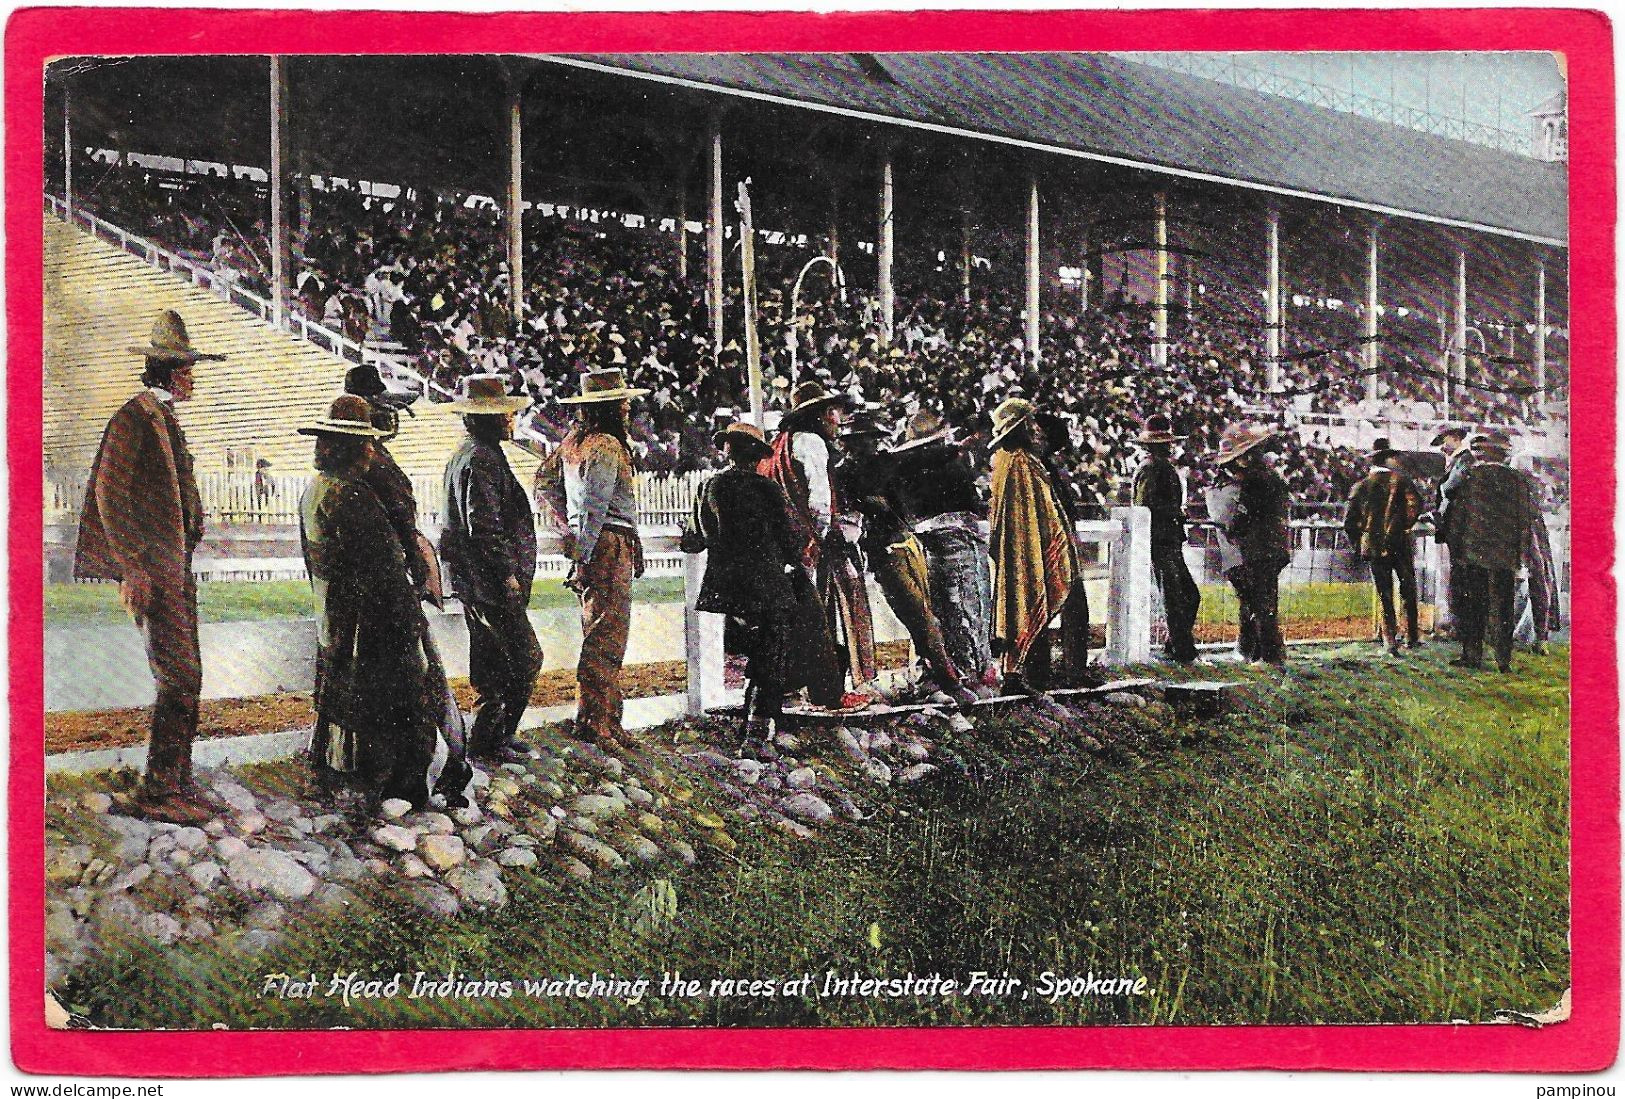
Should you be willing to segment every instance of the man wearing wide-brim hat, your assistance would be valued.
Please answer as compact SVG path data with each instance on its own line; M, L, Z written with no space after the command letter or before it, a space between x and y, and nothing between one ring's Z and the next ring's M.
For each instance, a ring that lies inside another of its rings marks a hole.
M1382 612L1382 642L1390 655L1399 656L1400 647L1393 590L1397 579L1406 618L1406 638L1409 649L1420 647L1418 601L1411 531L1424 509L1420 492L1400 467L1400 457L1387 438L1377 438L1372 449L1372 471L1352 490L1343 525L1351 548L1369 564Z
M1289 524L1290 498L1286 483L1263 456L1263 447L1276 436L1275 430L1265 425L1239 424L1225 431L1214 463L1238 485L1237 505L1225 533L1238 547L1241 563L1226 574L1237 594L1239 624L1238 651L1243 659L1281 665L1286 662L1286 650L1279 617L1279 575L1290 562L1291 548Z
M1453 498L1473 461L1471 445L1473 434L1467 427L1449 425L1434 436L1430 445L1437 449L1445 459L1445 470L1436 488L1433 513L1434 541L1447 549L1447 554L1442 562L1446 586L1446 603L1435 623L1435 633L1448 634L1454 631L1462 612L1460 604L1462 590L1454 575L1455 539L1451 513Z
M843 412L854 402L846 394L829 391L818 381L806 381L792 389L791 410L783 415L769 455L760 462L760 471L783 487L790 504L790 521L805 567L813 578L830 614L830 633L843 648L843 661L858 689L872 682L876 676L872 618L856 550L837 518L845 511L834 476L835 443L841 432Z
M624 739L621 676L630 629L632 581L643 574L644 562L637 522L635 467L630 446L630 399L648 394L648 390L627 385L621 369L603 369L582 374L580 394L559 401L576 407L576 421L555 453L538 470L536 487L541 503L549 509L562 532L564 551L574 562L567 584L577 591L580 603L583 637L577 671L577 736L612 743Z
M461 599L469 636L470 680L476 694L476 714L468 739L468 755L501 763L529 757L529 750L516 736L544 657L526 612L536 569L537 541L530 499L512 471L500 444L512 438L516 413L531 403L527 397L508 395L504 378L493 374L464 377L457 400L439 407L462 414L468 435L448 464L444 481L446 498L440 551L450 586Z
M193 347L180 314L167 310L157 317L149 343L128 348L146 362L140 379L146 388L123 405L110 419L90 471L78 533L74 569L76 578L119 581L122 602L143 634L156 686L145 777L135 796L135 811L157 821L186 825L202 824L215 814L214 800L194 784L191 760L202 681L196 586L191 567L193 553L202 538L204 517L189 450L174 408L192 396L194 363L225 358Z
M1132 485L1132 504L1150 511L1152 577L1163 597L1168 635L1165 651L1167 658L1180 663L1192 663L1198 656L1193 632L1200 606L1200 591L1183 556L1186 539L1184 481L1171 459L1172 446L1185 437L1173 434L1171 421L1163 414L1152 414L1134 441L1147 452L1147 458L1135 473Z
M310 745L311 764L319 781L336 793L347 789L360 796L368 817L388 798L401 798L422 809L428 802L435 761L440 752L441 720L447 697L446 678L426 649L428 629L402 547L384 506L366 480L371 445L388 432L371 424L371 408L363 397L349 393L336 399L326 414L297 430L315 438L315 477L302 498L300 516L301 543L314 594L318 632L314 702L317 716Z
M1509 465L1511 439L1500 431L1485 431L1472 444L1473 460L1452 496L1452 558L1453 582L1461 585L1459 633L1463 651L1455 666L1481 668L1486 636L1491 642L1498 668L1503 672L1511 671L1516 573L1523 559L1532 526L1541 522L1537 490L1528 475Z

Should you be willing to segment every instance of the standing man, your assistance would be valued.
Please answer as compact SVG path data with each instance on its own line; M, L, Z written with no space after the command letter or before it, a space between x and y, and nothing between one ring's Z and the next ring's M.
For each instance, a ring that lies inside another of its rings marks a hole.
M1452 666L1482 668L1484 641L1488 633L1500 672L1511 672L1515 578L1532 526L1540 521L1535 487L1526 475L1508 465L1510 442L1504 433L1490 431L1475 438L1471 466L1465 471L1451 497L1452 567L1457 573L1452 584L1461 586L1461 617L1458 627L1463 653Z
M937 413L922 409L909 420L903 443L891 450L895 495L926 556L932 607L942 632L949 659L960 674L963 685L981 697L992 697L998 674L989 647L992 592L987 546L979 527L987 512L970 464Z
M1465 428L1451 427L1435 435L1431 443L1445 458L1446 468L1437 489L1434 512L1435 542L1449 550L1446 601L1451 630L1457 630L1462 613L1460 599L1462 590L1456 579L1457 554L1450 512L1453 497L1472 462L1471 448L1467 445L1470 434Z
M1228 573L1239 600L1239 651L1243 659L1285 666L1286 650L1279 619L1279 575L1291 560L1288 486L1263 456L1260 446L1276 435L1272 428L1242 424L1224 432L1215 462L1238 484L1238 499L1226 532L1239 549L1241 564Z
M173 406L192 398L194 364L200 360L222 360L225 356L193 350L179 313L165 310L154 325L149 346L128 349L145 358L144 391L126 402L110 419L89 475L77 540L75 577L119 581L121 600L143 635L156 686L145 777L135 796L136 810L152 820L184 825L199 825L214 816L214 807L194 784L190 752L197 728L202 675L198 630L197 592L190 561L203 533L203 510L190 453Z
M832 472L833 444L839 435L844 407L850 402L844 394L827 392L819 382L807 381L792 389L792 410L783 416L771 453L758 467L761 473L780 484L790 502L792 529L801 545L802 558L829 612L831 636L844 643L844 660L856 690L863 690L876 676L872 618L856 550L835 518L843 512Z
M529 748L517 740L518 727L544 659L527 612L536 563L537 541L530 501L504 456L500 443L511 438L516 411L530 404L529 398L508 396L503 379L489 374L465 377L460 398L442 407L462 414L468 435L448 464L444 480L446 500L440 550L452 589L460 595L470 639L469 676L477 697L475 718L469 737L468 756L502 763L529 758Z
M561 403L577 405L577 420L553 456L538 470L537 494L564 525L563 552L574 562L566 584L579 593L583 638L577 670L578 703L575 733L583 739L620 743L624 738L621 676L630 627L632 581L643 574L644 562L638 529L633 461L629 441L629 401L650 391L626 386L622 370L608 369L582 374L580 396L561 398Z
M1047 445L1032 402L1011 397L994 410L990 446L993 450L990 513L990 550L994 567L993 646L1003 665L1005 693L1040 693L1049 686L1052 655L1047 632L1049 621L1062 612L1073 591L1081 582L1074 542L1064 511L1040 456Z
M1160 414L1150 416L1136 442L1147 451L1148 459L1138 468L1133 481L1133 504L1150 510L1151 562L1154 580L1162 596L1166 614L1168 637L1164 654L1171 660L1188 665L1198 658L1193 632L1200 605L1200 592L1184 559L1183 548L1186 540L1184 484L1171 459L1172 445L1184 437L1172 434L1169 418Z
M1374 469L1353 489L1343 526L1351 547L1369 563L1382 611L1382 642L1390 655L1400 655L1393 584L1396 577L1405 612L1407 646L1412 649L1420 647L1417 588L1410 532L1424 510L1421 495L1414 484L1399 468L1399 457L1385 437L1375 441L1372 459Z

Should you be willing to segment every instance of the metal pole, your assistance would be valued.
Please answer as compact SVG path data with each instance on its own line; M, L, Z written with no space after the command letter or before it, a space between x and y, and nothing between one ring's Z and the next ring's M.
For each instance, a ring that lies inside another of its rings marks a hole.
M1266 324L1266 385L1268 390L1276 392L1281 386L1280 371L1281 339L1279 223L1279 212L1271 209L1267 222Z
M73 209L73 196L72 173L73 146L70 109L71 89L65 80L64 85L63 114L64 195L64 210L66 219L71 221Z
M826 253L832 261L839 263L839 215L840 201L839 186L832 188L831 196L830 217Z
M1169 293L1169 268L1167 246L1167 217L1165 193L1160 192L1155 195L1155 240L1153 302L1154 337L1152 359L1157 366L1162 367L1167 365L1168 315Z
M1040 366L1039 325L1040 291L1039 194L1037 181L1033 178L1029 185L1026 244L1025 331L1029 363L1035 370Z
M877 282L880 312L880 333L881 347L890 347L893 336L895 302L893 281L894 243L894 190L892 157L888 150L882 166L878 235L878 267Z
M788 321L788 333L787 342L790 355L789 381L793 387L798 381L798 351L801 337L798 328L800 290L806 274L815 266L821 263L830 263L832 287L839 284L839 269L835 261L826 256L815 256L803 266L793 283Z
M1368 239L1365 333L1366 339L1364 360L1368 372L1365 389L1367 400L1378 400L1379 388L1377 371L1380 363L1379 347L1377 340L1379 331L1378 320L1378 240L1377 231L1374 226L1369 232Z
M962 210L961 217L960 295L962 305L968 308L971 300L972 262L971 230L968 216Z
M686 232L687 214L687 191L685 186L680 195L677 231L678 265L678 277L680 282L686 283L688 276L688 252Z
M1467 306L1467 264L1465 250L1458 250L1457 278L1456 283L1454 344L1455 348L1457 380L1465 383L1467 376L1466 316Z
M1089 230L1086 225L1082 235L1082 256L1080 262L1080 281L1079 302L1080 314L1086 314L1090 306L1090 259L1089 255L1091 242Z
M1547 309L1546 302L1546 267L1543 260L1537 263L1537 283L1534 349L1536 376L1536 384L1539 388L1538 399L1543 409L1547 403L1546 387L1547 381L1546 354L1547 325L1546 320Z
M710 137L710 171L709 204L707 227L707 261L708 295L711 315L712 359L713 368L718 366L724 333L723 306L723 210L722 183L722 138L719 119L712 117Z
M284 207L284 142L286 137L284 119L286 86L283 58L273 55L270 59L270 153L269 192L271 211L271 288L272 322L279 330L285 323L288 298L288 232Z
M741 219L741 249L744 322L751 419L757 428L765 430L765 408L763 394L763 380L756 319L756 287L754 247L754 223L747 180L738 184L738 202Z
M509 174L507 200L507 251L509 278L509 310L511 322L516 329L523 317L524 301L523 245L522 148L522 89L515 87L511 92L509 107Z

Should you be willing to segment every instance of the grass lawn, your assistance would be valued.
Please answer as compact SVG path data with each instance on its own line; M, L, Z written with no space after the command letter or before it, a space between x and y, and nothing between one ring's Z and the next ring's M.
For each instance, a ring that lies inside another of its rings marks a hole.
M833 828L811 843L739 822L737 850L679 874L636 867L582 884L555 873L513 875L506 909L437 924L376 889L347 917L300 920L271 954L249 961L220 944L112 949L74 974L61 999L100 1025L195 1027L686 1025L1180 1024L1486 1021L1497 1009L1544 1010L1568 987L1568 650L1520 658L1516 676L1458 673L1437 645L1406 661L1297 654L1284 681L1256 668L1223 671L1249 681L1249 700L1232 714L1198 724L1158 704L1142 709L1090 705L1058 726L1025 711L983 721L955 741L969 775L886 794L872 820ZM950 998L660 996L656 987L637 1003L525 996L523 978L674 972L701 979L815 977L814 993L828 971L876 976L1010 974L1025 983L1010 994ZM258 996L265 974L351 972L512 979L512 998L292 1000ZM1037 991L1043 974L1146 977L1146 994L1050 999ZM1116 747L1095 755L1077 746L1084 732L1109 732ZM695 809L713 795L696 783ZM1212 667L1177 674L1214 678Z
M199 584L199 610L201 622L257 621L313 617L313 606L310 585L304 581L218 582ZM117 585L109 584L48 584L43 588L46 626L97 625L127 622L128 617L119 603ZM647 577L634 582L633 594L636 601L651 603L681 602L683 595L682 577ZM537 610L577 605L577 597L557 580L538 580L534 586L530 607Z

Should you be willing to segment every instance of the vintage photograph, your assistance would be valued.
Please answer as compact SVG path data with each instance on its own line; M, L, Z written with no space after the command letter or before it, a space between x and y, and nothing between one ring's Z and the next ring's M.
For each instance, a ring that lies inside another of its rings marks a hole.
M59 55L43 67L43 1014L54 1029L158 1031L1352 1024L1563 1025L1571 1010L1569 73L1554 52L435 53Z

